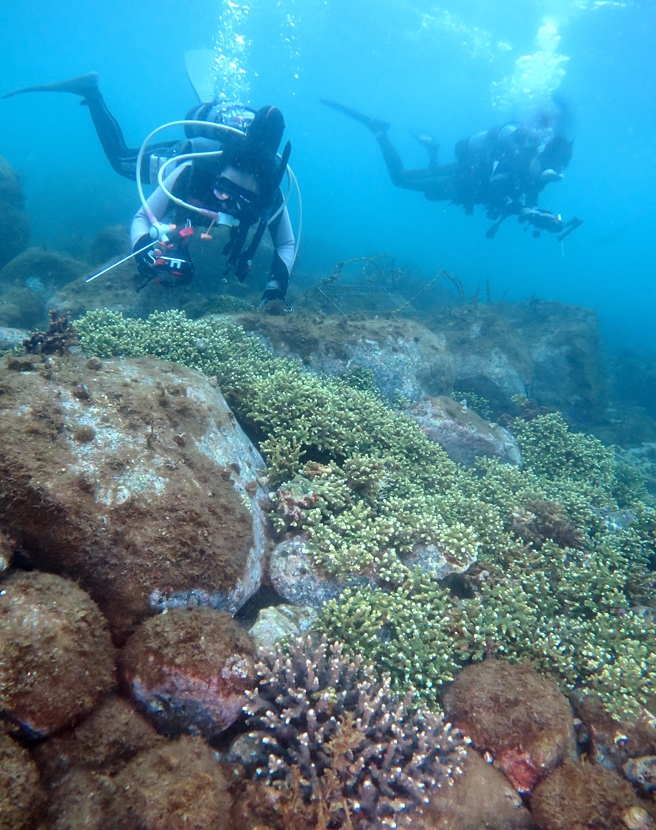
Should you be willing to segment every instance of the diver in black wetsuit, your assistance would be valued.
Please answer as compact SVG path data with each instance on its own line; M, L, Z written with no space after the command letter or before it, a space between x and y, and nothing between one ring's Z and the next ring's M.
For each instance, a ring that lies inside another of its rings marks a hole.
M324 104L360 122L373 133L380 147L392 182L398 187L422 192L429 201L446 201L463 206L467 214L471 214L476 203L483 205L489 218L495 221L486 234L489 239L495 235L500 225L508 216L517 215L520 222L526 222L534 226L533 236L539 236L541 230L557 233L561 239L581 224L582 220L576 218L564 223L560 217L538 207L539 194L549 182L561 180L572 155L571 142L547 128L541 129L511 122L459 141L455 146L456 162L439 165L438 156L439 146L428 136L415 136L429 152L429 162L426 168L406 170L388 135L390 123L369 117L335 102L323 100Z
M176 198L215 215L219 223L231 225L231 239L224 251L238 278L243 281L265 228L269 230L275 249L269 276L262 301L284 300L295 255L295 242L288 213L279 187L289 156L290 144L285 149L281 163L277 154L285 126L282 114L276 107L251 108L211 102L198 105L190 110L185 120L222 124L234 129L227 137L215 128L185 125L187 140L152 143L143 155L140 177L156 188L149 200L150 216L143 207L134 217L131 233L134 252L146 245L154 219L158 223L174 219L179 230L163 243L154 246L136 256L138 268L144 279L175 285L192 279L194 271L187 245L195 227L210 224L210 219L173 203L158 185L157 176L162 164L179 154L223 151L221 156L200 157L171 168L166 180L168 190ZM115 171L129 179L136 180L139 149L127 146L120 126L107 107L99 89L97 72L53 84L27 87L5 94L4 98L28 92L63 92L82 96L81 104L87 106L106 157ZM248 228L257 225L251 240L246 246Z

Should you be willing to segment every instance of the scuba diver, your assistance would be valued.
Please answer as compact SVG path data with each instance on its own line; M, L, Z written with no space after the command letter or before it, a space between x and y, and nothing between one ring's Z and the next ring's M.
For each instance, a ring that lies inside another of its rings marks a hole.
M458 141L455 147L456 162L438 164L439 145L429 136L415 136L428 152L429 162L426 168L406 170L388 135L390 123L366 115L338 103L322 99L322 103L360 122L372 132L378 142L392 182L398 187L422 192L429 201L445 201L463 206L468 215L472 214L475 205L482 204L493 224L486 233L486 238L493 238L504 220L515 214L520 222L533 225L533 237L539 237L542 230L557 234L560 241L583 223L578 217L564 223L562 218L538 207L539 194L549 183L561 180L572 155L572 144L563 135L555 135L550 127L537 127L511 122Z
M285 127L283 115L277 107L266 106L256 110L237 104L206 102L192 108L185 119L185 127L186 140L161 142L135 149L127 146L120 126L107 107L99 88L97 72L52 84L27 87L5 94L4 98L30 92L61 92L80 95L82 105L87 106L104 152L113 169L126 178L136 180L143 205L134 217L131 228L132 248L139 272L146 279L140 289L152 280L167 285L178 285L191 281L195 272L188 245L197 228L211 228L215 224L230 226L230 238L224 250L227 260L226 274L230 269L241 282L245 280L260 241L268 228L275 249L261 305L273 300L284 301L296 252L294 235L280 186L287 167L291 146L288 141L280 158L278 152ZM155 189L147 201L143 197L141 180L148 180ZM200 234L202 239L212 239L208 230ZM248 242L249 230L253 225L255 229Z

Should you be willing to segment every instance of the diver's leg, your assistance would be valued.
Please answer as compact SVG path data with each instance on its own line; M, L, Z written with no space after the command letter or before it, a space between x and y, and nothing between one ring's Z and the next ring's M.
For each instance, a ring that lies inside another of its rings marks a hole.
M405 170L400 155L392 144L386 132L377 132L375 136L380 148L391 179L394 185L402 188L425 192L428 183L434 176L434 172L428 168L424 168L413 170Z

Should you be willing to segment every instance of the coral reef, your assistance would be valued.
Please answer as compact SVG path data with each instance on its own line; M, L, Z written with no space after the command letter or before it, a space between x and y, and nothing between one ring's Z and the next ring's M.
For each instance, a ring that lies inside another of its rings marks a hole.
M572 711L567 700L552 681L540 675L528 664L517 666L498 659L489 658L482 662L467 667L459 673L443 698L446 716L469 736L477 749L491 754L497 767L505 773L518 791L523 794L530 793L538 781L550 773L566 758L577 759L576 744L572 722Z
M50 310L50 324L48 329L44 332L37 329L29 338L24 340L23 343L26 353L50 355L55 354L62 356L68 353L71 347L78 345L77 335L74 327L71 323L69 314L65 313L60 316L58 310Z
M423 814L433 792L459 774L465 741L436 715L410 707L408 700L400 701L390 694L389 681L377 682L361 657L351 659L343 655L340 644L328 645L325 639L315 649L309 639L297 641L286 654L280 648L258 665L259 686L246 707L251 728L264 734L262 740L269 753L268 766L257 769L256 776L264 778L271 793L271 805L277 826L284 827L287 817L303 815L309 826L369 829L408 826Z
M93 709L114 684L114 653L106 623L98 608L88 595L72 582L50 574L33 572L15 574L3 581L0 596L0 713L29 737L43 737L78 720Z
M163 734L174 735L186 732L211 738L232 724L239 716L246 699L244 693L255 685L254 650L250 637L234 622L229 614L209 608L178 608L152 618L140 625L120 653L119 668L123 683L139 706Z
M245 428L258 440L267 460L270 486L283 485L278 530L306 534L315 565L345 582L361 576L375 587L350 588L325 605L318 626L331 640L339 639L350 653L365 653L390 676L393 688L403 693L411 686L434 705L441 685L459 666L493 652L514 661L533 660L540 670L551 673L567 691L579 686L596 692L615 713L639 713L656 689L656 657L653 620L633 609L651 594L649 563L656 546L656 516L620 478L612 454L593 438L570 432L561 416L548 414L512 424L526 462L523 471L488 458L469 471L451 461L408 417L393 410L376 394L335 378L319 377L304 370L300 363L272 356L257 339L225 321L190 321L178 313L157 314L146 320L128 320L118 313L97 311L76 322L84 350L101 356L151 354L197 368L216 379ZM469 571L443 587L406 566L418 549L432 547ZM524 539L515 524L540 502L561 506L547 522L544 515L530 538ZM621 507L630 506L636 520L622 528L606 519Z
M7 735L0 731L0 830L30 830L35 827L45 802L45 795L40 785L38 772L27 751L21 747Z

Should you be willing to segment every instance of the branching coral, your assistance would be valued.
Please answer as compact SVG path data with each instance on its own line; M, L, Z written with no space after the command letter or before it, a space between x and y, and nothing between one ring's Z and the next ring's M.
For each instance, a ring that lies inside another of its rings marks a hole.
M408 826L422 816L431 791L449 782L459 771L466 741L436 714L411 707L409 700L398 700L390 691L389 680L376 681L373 670L365 666L362 657L346 658L338 642L329 647L325 638L316 649L309 640L296 642L287 655L280 649L258 665L259 685L245 708L256 738L260 733L269 755L268 765L256 771L282 797L283 804L289 801L289 794L296 789L305 805L313 806L318 817L331 817L323 826L373 830Z

